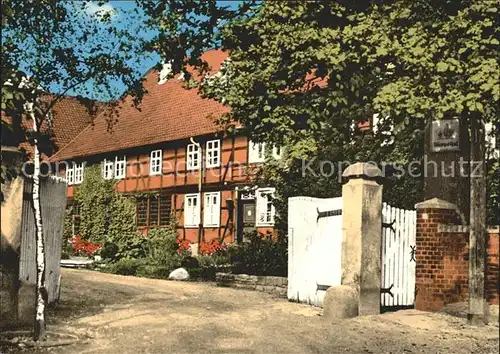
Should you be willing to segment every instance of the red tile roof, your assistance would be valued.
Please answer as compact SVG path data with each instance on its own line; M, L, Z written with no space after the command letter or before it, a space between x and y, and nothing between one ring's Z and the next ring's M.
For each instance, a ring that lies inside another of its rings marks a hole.
M86 106L75 97L65 96L55 104L52 110L52 124L51 129L48 129L47 120L42 123L41 131L50 136L53 145L51 147L55 152L70 142L86 127L93 121L94 115L90 113ZM33 146L28 142L21 142L18 147L25 150L30 159L33 153ZM29 119L22 119L21 124L24 131L28 132L33 130L32 123ZM2 111L1 118L2 120L10 125L11 119ZM103 109L104 104L99 104L98 111ZM45 160L48 157L44 155L42 156Z
M108 123L109 117L103 114L96 118L93 125L89 125L74 139L53 156L52 160L61 160L79 157L83 157L164 142L178 140L216 132L220 129L215 121L223 113L229 111L229 108L214 100L202 98L199 93L197 88L185 89L185 82L178 79L178 77L172 78L162 84L158 84L158 71L152 71L147 74L144 84L148 92L144 97L138 109L132 106L132 98L128 97L120 104L116 120L110 127ZM205 52L202 58L209 64L211 73L218 71L223 61L227 58L227 54L217 50Z

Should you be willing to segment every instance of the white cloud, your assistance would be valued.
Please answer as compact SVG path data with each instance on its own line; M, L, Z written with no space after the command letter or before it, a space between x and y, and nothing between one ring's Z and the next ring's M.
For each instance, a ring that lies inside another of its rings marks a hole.
M116 15L116 11L113 6L109 3L106 3L100 6L98 2L88 2L85 9L88 14L92 15L96 14L101 15L103 15L109 12L112 14L110 15Z

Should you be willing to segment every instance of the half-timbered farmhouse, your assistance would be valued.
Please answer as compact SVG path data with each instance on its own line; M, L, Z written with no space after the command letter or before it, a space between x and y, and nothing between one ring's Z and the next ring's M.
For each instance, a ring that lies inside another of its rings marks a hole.
M158 72L152 71L146 75L145 87L148 91L138 109L132 106L131 98L126 98L120 106L117 120L111 125L104 113L99 116L51 158L53 162L65 161L69 167L63 171L68 183L68 201L71 206L75 190L83 180L85 168L99 163L104 179L115 179L117 192L138 195L136 219L137 227L147 233L148 229L168 225L171 215L175 217L179 237L194 242L209 241L216 238L230 242L241 241L245 231L256 230L262 233L273 233L275 211L272 202L273 189L254 183L255 171L265 160L267 150L276 158L280 158L280 152L262 144L254 144L238 133L226 135L215 122L228 108L213 100L202 98L196 89L186 89L182 76L158 80ZM227 55L220 51L209 51L202 56L211 69L211 73L217 72Z

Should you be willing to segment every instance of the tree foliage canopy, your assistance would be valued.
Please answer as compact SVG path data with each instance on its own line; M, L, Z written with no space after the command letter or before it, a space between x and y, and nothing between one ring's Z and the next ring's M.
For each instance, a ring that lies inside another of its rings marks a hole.
M496 23L499 7L495 0L430 1L420 0L399 0L401 1L264 2L254 17L230 23L223 32L223 45L231 51L231 61L225 66L224 74L210 80L204 88L207 95L220 98L233 109L230 118L243 123L255 139L279 141L290 138L297 149L308 146L316 132L335 127L341 129L366 118L375 111L389 117L392 125L405 124L412 118L468 117L472 115L489 122L495 115L500 93L498 84L498 29Z
M265 173L282 191L285 197L300 193L312 195L339 195L340 184L335 177L304 176L298 159L316 159L316 172L320 167L320 161L368 161L397 163L407 167L410 161L423 158L424 125L431 119L458 117L467 123L471 118L491 123L496 118L499 95L498 38L498 3L494 0L451 0L339 1L325 2L263 2L253 16L231 22L224 28L222 45L232 53L220 73L205 80L202 91L208 96L215 98L233 108L222 122L227 124L240 123L253 140L286 145L290 161L287 167L274 166ZM384 197L398 206L411 208L421 197L422 179L406 177L390 179ZM374 134L365 134L357 129L359 122L370 119L374 113L379 113L379 126Z

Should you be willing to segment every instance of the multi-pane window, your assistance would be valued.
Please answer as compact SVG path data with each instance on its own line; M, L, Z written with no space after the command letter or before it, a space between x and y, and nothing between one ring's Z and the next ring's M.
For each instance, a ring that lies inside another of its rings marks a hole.
M172 208L171 200L171 196L169 195L161 195L159 198L159 219L160 225L166 225L170 224L171 220L171 206Z
M265 143L255 143L250 141L249 144L249 163L257 163L264 162L265 160Z
M78 235L80 232L80 226L81 222L80 211L79 205L77 203L73 203L70 207L70 212L72 221L71 224L71 230L72 236Z
M115 157L115 159L104 159L102 167L102 175L104 179L121 179L125 178L126 174L126 155L119 157Z
M126 156L121 156L123 157L116 157L115 159L114 174L114 178L116 179L120 179L125 178L126 174Z
M150 170L149 174L152 175L156 175L161 174L162 160L162 150L153 150L155 151L151 151L150 158Z
M84 163L80 163L78 164L74 164L74 183L76 184L80 184L83 182L84 170Z
M206 167L209 168L214 167L218 167L220 164L220 140L211 140L206 143Z
M204 194L204 217L203 221L205 227L220 227L220 192L211 192Z
M80 163L69 162L67 166L66 173L66 180L69 186L70 185L77 184L81 184L83 181L84 167L85 163L84 162Z
M273 202L275 188L259 188L256 192L256 214L257 218L256 222L256 226L274 226L275 208Z
M186 194L184 200L184 227L198 227L200 222L200 205L199 194Z
M68 185L73 185L74 183L74 166L72 162L71 162L67 165L66 170L66 181Z
M146 198L142 198L137 200L137 209L136 213L137 225L140 226L147 226L148 218L148 199Z
M159 217L158 219L159 211L159 197L157 196L151 196L149 199L149 226L157 226L159 222Z
M282 151L283 152L280 146L276 146L274 147L273 148L273 157L278 160L281 159L282 155Z
M266 156L266 152L268 151L272 153L273 158L280 159L282 154L282 150L281 147L273 147L272 149L265 144L267 143L256 143L249 141L249 157L248 159L249 163L261 163L265 162Z
M200 164L200 153L199 148L197 145L193 144L189 144L187 147L186 165L188 170L195 170L199 168Z
M151 195L151 196L138 199L137 202L137 225L140 226L152 227L159 226L165 226L169 224L171 220L171 195Z
M112 160L104 159L103 164L103 166L102 175L104 179L113 179L114 173L114 161Z

